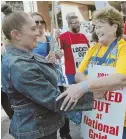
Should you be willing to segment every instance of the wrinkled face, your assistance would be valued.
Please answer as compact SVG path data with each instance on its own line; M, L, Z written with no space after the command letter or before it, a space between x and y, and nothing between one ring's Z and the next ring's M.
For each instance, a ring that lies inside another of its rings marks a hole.
M103 22L98 21L94 22L96 35L97 35L100 43L104 45L107 45L112 42L110 41L113 40L115 38L116 38L117 25L115 24L111 25L107 22Z
M43 34L45 31L45 21L40 17L42 16L36 15L35 16L34 14L33 19L36 24L37 28L38 28L40 33Z
M70 25L69 25L73 33L78 33L80 30L80 23L78 19L76 17L75 19L71 19L70 21Z
M28 20L27 18L28 22L28 23L24 25L23 26L21 32L19 34L19 42L21 46L27 49L31 50L36 47L37 43L37 38L39 34L38 30L35 23L33 19L29 16Z

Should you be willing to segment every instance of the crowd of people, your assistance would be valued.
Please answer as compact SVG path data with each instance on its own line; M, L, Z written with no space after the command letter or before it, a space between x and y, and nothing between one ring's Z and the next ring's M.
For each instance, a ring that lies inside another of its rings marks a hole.
M51 37L44 34L45 33L47 26L42 13L35 12L30 14L20 11L13 11L9 5L5 4L1 6L1 10L5 16L4 17L2 23L2 30L7 40L8 40L5 46L5 50L2 55L1 77L2 85L2 105L11 120L9 132L15 139L57 139L57 130L59 129L61 139L71 139L70 130L69 119L75 120L71 118L74 114L76 119L80 116L80 121L81 119L82 111L92 111L95 98L96 99L104 99L104 92L109 91L117 90L126 86L126 66L125 62L126 56L126 30L125 11L123 6L124 17L114 7L110 7L94 12L93 16L91 34L92 32L92 39L95 43L95 46L90 46L88 40L84 34L80 33L80 23L78 17L72 13L68 13L66 17L69 29L70 30L62 34L57 34L56 38L60 40L59 49L52 51L50 43ZM104 70L108 70L109 75L96 79L89 78L93 75L93 71L100 72ZM69 85L65 85L66 83L63 73L60 61L64 55L65 74ZM125 118L122 139L126 139L126 116ZM114 68L114 72L110 71ZM75 116L77 112L79 115Z

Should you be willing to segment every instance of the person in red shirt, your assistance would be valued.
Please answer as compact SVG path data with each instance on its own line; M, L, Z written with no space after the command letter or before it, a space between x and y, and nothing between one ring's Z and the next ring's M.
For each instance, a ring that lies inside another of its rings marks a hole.
M65 73L69 84L71 84L75 83L74 77L77 69L80 63L85 55L88 48L89 47L88 42L88 41L85 35L81 33L79 33L80 29L80 23L77 16L72 14L73 15L69 15L72 13L68 14L66 18L68 23L69 29L70 30L60 35L60 42L61 50L62 48L64 52L65 68Z

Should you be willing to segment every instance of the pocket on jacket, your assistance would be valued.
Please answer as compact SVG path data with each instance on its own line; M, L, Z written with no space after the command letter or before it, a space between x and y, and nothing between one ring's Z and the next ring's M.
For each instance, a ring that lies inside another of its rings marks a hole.
M45 118L48 113L48 110L39 109L35 109L34 114L34 115L37 121L38 119L39 123L41 120Z

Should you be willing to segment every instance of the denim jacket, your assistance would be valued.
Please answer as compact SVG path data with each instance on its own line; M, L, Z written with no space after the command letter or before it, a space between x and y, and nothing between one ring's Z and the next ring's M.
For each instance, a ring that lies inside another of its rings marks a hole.
M11 121L10 128L10 134L16 138L17 139L34 139L43 137L55 132L61 127L62 127L64 123L64 119L61 112L60 113L60 108L62 101L63 100L61 100L57 102L55 100L60 93L59 89L57 87L57 77L56 70L53 64L47 62L44 57L40 56L41 55L34 54L30 51L22 50L11 46L7 46L6 48L6 52L3 57L2 62L2 87L4 92L6 92L11 103L12 107L14 111L14 114ZM89 94L89 95L82 97L82 101L79 102L75 108L76 109L91 110L93 107L93 98L92 94Z
M20 50L10 46L6 48L7 52L4 54L2 62L2 87L3 89L7 94L11 103L14 113L10 126L10 134L16 138L17 139L34 139L39 138L43 136L46 136L57 131L59 128L63 126L64 122L64 118L63 118L61 113L56 113L58 112L60 108L60 104L56 104L56 100L55 102L56 97L60 94L59 90L57 88L57 74L56 74L54 66L50 63L48 63L43 57L30 53L32 52Z

